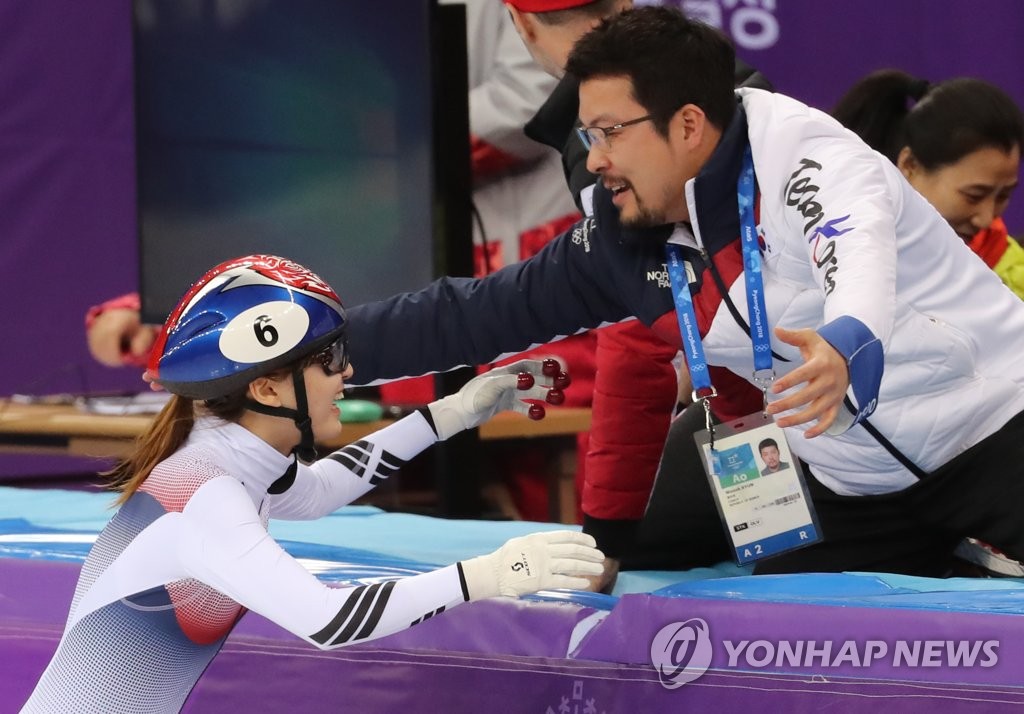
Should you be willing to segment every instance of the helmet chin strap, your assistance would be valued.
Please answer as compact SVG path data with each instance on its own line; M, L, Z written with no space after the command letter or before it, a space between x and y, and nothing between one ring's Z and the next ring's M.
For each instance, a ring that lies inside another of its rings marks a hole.
M245 406L250 410L267 415L288 418L293 420L300 433L300 442L291 450L297 457L281 477L274 481L268 489L268 494L282 494L290 488L296 477L298 460L309 462L315 460L317 454L315 446L311 420L308 411L308 404L302 368L297 365L292 372L292 378L296 399L296 409L281 406L273 407L248 399Z

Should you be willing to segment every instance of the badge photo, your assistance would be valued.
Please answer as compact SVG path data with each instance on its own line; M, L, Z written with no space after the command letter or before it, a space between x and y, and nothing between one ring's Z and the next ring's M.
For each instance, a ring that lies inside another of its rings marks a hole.
M713 443L708 431L700 431L695 437L721 518L734 549L734 558L740 565L820 541L820 531L799 460L791 453L783 431L771 418L759 413L715 427Z

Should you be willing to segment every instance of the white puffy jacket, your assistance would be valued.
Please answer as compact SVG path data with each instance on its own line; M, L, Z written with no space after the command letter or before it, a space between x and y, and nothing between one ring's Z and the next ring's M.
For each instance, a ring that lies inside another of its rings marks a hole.
M754 90L740 90L761 198L759 234L763 237L766 308L770 325L816 328L848 357L877 338L883 349L867 360L885 359L881 382L870 423L904 455L924 471L933 470L996 430L1024 408L1024 306L968 248L935 210L884 157L868 148L830 117L785 96ZM917 480L860 425L837 437L802 438L799 428L789 429L791 450L811 464L816 477L837 493L864 494L897 491ZM710 359L748 376L752 361L749 335L721 308L704 343ZM793 361L774 364L778 376L800 364L798 349L773 340L773 351ZM746 302L743 280L735 280L729 293L745 316ZM858 403L854 393L860 370L853 364L850 396L858 410L870 410L871 403ZM692 216L699 216L691 180L686 188Z

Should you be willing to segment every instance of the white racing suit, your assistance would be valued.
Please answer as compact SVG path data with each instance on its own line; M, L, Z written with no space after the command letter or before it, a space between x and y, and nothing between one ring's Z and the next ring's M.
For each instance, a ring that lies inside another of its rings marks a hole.
M280 495L268 495L267 488L285 472L291 460L241 426L210 418L199 419L184 447L159 464L101 532L82 569L63 638L23 712L128 713L177 711L244 611L253 610L322 650L388 635L469 599L459 564L396 581L356 587L331 588L312 575L267 533L268 519L307 520L322 517L358 498L438 438L419 412L299 470L292 487Z

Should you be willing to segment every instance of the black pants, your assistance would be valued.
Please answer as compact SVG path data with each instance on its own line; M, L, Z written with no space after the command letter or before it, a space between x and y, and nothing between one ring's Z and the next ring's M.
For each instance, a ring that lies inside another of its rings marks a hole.
M952 563L951 552L963 537L973 536L991 544L1017 559L1024 559L1024 412L1003 426L1000 430L901 492L876 496L837 496L811 477L808 483L824 537L821 543L767 560L755 567L758 574L821 571L860 570L940 577L948 574Z
M705 413L702 405L698 403L687 408L674 421L669 431L650 500L639 528L635 546L622 560L622 569L677 570L709 566L732 558L732 549L719 516L694 438L695 433L705 428Z
M874 496L838 496L820 484L805 465L809 489L824 541L756 563L757 574L807 572L870 571L939 577L950 573L954 546L965 536L978 537L1018 559L1024 559L1024 413L1017 415L1000 430L907 489L897 493ZM634 554L623 559L623 568L680 569L702 566L732 558L732 549L727 540L692 435L705 426L702 407L690 407L673 423Z

